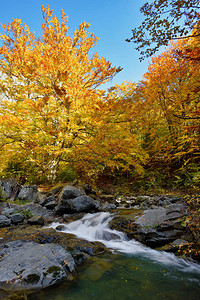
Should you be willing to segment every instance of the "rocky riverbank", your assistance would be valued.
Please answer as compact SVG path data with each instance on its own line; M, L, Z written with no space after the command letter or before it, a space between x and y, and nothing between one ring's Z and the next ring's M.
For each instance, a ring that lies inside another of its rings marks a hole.
M88 262L93 255L99 255L107 251L104 245L99 242L91 242L78 238L71 234L62 233L62 224L55 229L44 227L54 221L62 223L67 223L79 219L87 212L111 211L116 214L110 223L110 227L125 232L130 239L134 238L146 245L153 248L163 247L166 251L175 251L181 247L187 247L188 243L195 242L192 234L185 225L184 221L189 213L183 199L179 197L159 196L143 196L123 198L116 198L112 195L97 195L88 184L77 187L70 185L55 188L47 192L40 192L36 186L28 185L20 186L14 180L0 181L1 192L0 213L0 298L13 297L13 299L26 292L43 288L60 283L64 280L71 280L72 276L81 264ZM19 204L22 200L25 204Z

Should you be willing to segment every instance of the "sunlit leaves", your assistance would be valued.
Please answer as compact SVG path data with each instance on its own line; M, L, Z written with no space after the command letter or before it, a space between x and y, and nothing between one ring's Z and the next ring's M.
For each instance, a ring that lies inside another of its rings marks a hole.
M1 58L0 63L1 78L0 82L2 97L0 107L0 131L2 156L7 158L1 166L2 169L11 158L18 153L23 154L25 162L32 162L38 166L43 173L49 174L54 167L56 171L62 159L71 164L74 149L92 134L96 125L92 123L93 106L99 101L101 93L96 90L98 86L111 79L121 68L112 67L110 62L96 53L92 56L89 52L95 46L98 39L95 35L88 33L89 23L82 22L71 38L68 33L68 18L62 10L61 20L53 15L53 11L48 7L42 7L44 22L42 26L42 36L38 37L30 31L27 25L23 24L21 20L15 19L7 25L3 25L5 34L0 36L4 44L0 49Z

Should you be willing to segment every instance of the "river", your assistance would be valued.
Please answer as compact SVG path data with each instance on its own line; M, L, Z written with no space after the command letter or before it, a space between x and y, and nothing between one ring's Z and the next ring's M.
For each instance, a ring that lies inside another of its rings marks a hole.
M100 257L94 257L88 266L83 266L78 275L69 282L68 281L58 287L53 287L31 295L27 298L30 300L41 300L45 299L52 300L78 300L93 299L118 300L132 299L136 300L140 299L144 300L148 299L155 300L162 299L173 300L197 300L200 296L200 265L177 257L173 254L162 251L158 251L144 246L140 243L134 240L128 240L126 236L121 232L115 230L111 230L108 225L113 216L107 212L92 214L87 214L80 220L65 225L63 232L75 234L77 237L93 241L101 241L107 248L111 249L111 253L104 254ZM60 223L52 223L51 227L56 228Z

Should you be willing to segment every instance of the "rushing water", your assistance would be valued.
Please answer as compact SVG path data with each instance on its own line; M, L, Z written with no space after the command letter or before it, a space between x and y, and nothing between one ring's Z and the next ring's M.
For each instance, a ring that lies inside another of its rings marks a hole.
M100 241L107 247L113 250L113 254L107 254L100 258L94 256L93 263L86 267L80 272L80 276L70 283L68 282L56 288L52 288L35 295L30 296L30 300L46 299L51 300L61 300L66 299L70 300L101 299L105 300L146 299L158 300L162 299L187 300L197 300L200 296L200 265L178 258L174 254L161 251L157 251L147 247L134 240L128 240L126 236L121 232L109 228L108 224L112 217L109 213L103 213L89 214L85 215L82 219L65 225L64 233L74 233L77 237L93 241ZM61 224L54 222L51 226L54 228Z

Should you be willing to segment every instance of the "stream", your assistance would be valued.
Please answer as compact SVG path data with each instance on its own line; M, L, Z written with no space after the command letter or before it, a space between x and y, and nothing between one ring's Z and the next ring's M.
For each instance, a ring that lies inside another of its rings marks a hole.
M52 300L61 300L66 299L71 300L100 299L111 300L140 299L144 300L148 299L155 300L159 299L176 300L195 300L199 299L200 293L200 265L177 257L173 254L162 251L158 251L144 246L140 243L134 240L130 240L121 232L115 230L111 230L108 225L113 216L107 212L92 214L87 214L81 219L65 225L63 232L75 234L77 237L92 241L99 241L112 251L100 257L93 257L92 262L87 266L83 266L76 278L70 282L66 282L60 286L47 289L29 296L28 300L41 300L45 299ZM55 228L61 223L52 223L51 227Z

